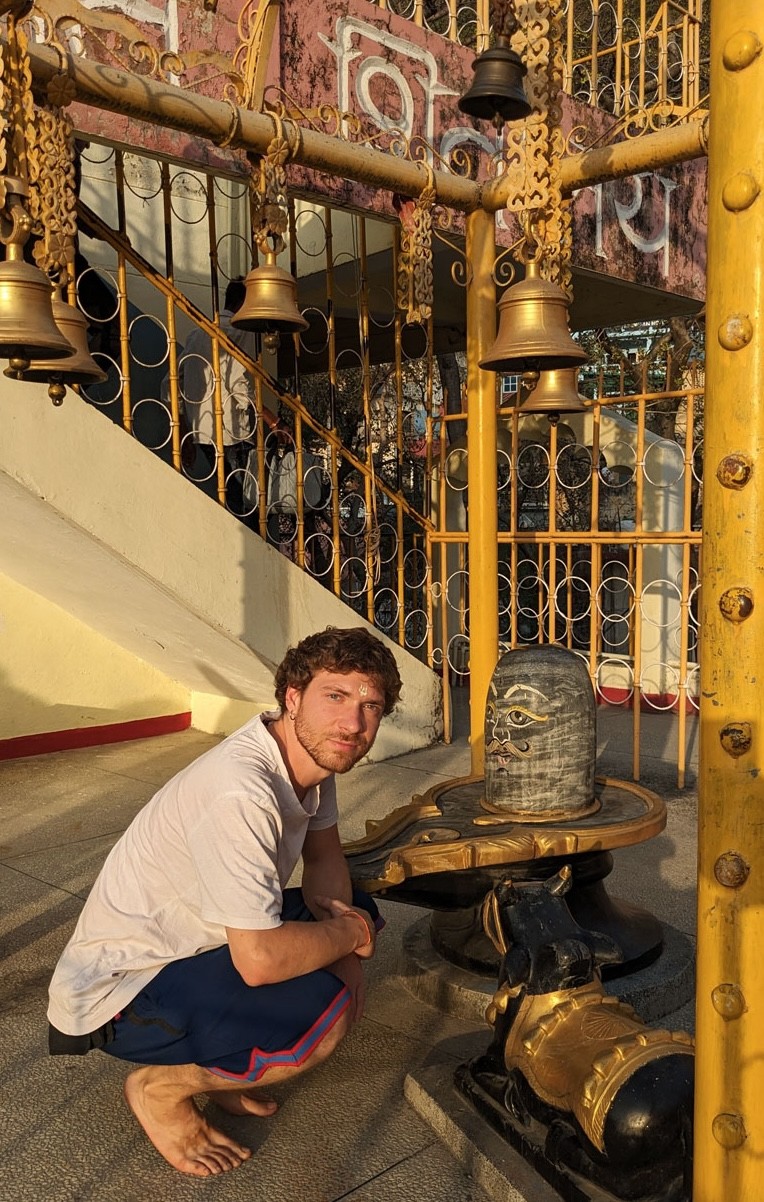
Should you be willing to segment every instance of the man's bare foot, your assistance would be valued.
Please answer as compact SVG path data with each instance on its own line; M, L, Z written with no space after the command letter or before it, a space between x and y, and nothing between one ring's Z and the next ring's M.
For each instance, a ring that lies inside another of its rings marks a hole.
M251 1156L251 1151L208 1124L189 1097L184 1095L183 1085L176 1084L162 1066L145 1066L131 1073L125 1081L124 1091L128 1105L155 1147L170 1164L181 1172L200 1177L216 1175L237 1167Z
M208 1091L207 1096L222 1109L234 1115L253 1115L261 1117L270 1117L278 1111L278 1103L273 1099L253 1091L245 1090L240 1091L226 1090Z

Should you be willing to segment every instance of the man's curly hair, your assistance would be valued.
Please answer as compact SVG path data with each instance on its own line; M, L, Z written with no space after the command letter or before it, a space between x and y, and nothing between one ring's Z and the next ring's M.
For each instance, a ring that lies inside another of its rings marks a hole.
M288 650L275 674L275 695L283 712L287 687L294 687L300 691L304 690L317 672L321 670L343 674L360 672L375 679L384 695L384 715L390 714L398 700L402 684L394 657L380 640L361 627L344 629L328 627L323 631L310 635Z

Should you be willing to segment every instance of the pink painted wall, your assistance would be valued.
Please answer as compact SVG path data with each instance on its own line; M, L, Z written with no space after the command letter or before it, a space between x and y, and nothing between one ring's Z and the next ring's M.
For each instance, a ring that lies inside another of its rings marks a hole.
M474 53L362 0L284 0L270 61L268 99L299 109L325 130L318 109L325 104L353 113L383 146L389 145L391 127L402 126L413 145L436 166L456 147L466 148L484 162L497 144L491 123L470 121L457 110L457 99L471 83ZM574 262L585 269L697 299L703 298L705 267L705 165L704 161L582 191L574 201ZM132 26L123 13L139 14L141 36L160 52L180 52L192 67L188 78L204 93L222 98L239 39L240 0L219 0L214 14L196 0L130 0L125 4L89 10L85 19L108 26L107 40L127 66L126 40ZM240 154L222 151L192 137L135 122L119 114L84 111L77 106L74 118L82 131L170 156L245 171L246 163ZM393 216L390 195L291 165L289 171L290 186L344 204ZM565 97L563 123L567 131L581 125L600 130L610 119ZM85 53L116 65L92 40L85 40ZM500 240L509 239L500 222Z

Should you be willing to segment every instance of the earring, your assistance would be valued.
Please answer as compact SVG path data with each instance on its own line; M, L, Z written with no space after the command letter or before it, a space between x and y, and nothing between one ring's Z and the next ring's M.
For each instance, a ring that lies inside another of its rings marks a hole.
M288 715L289 719L294 722L295 720L295 713L290 711Z

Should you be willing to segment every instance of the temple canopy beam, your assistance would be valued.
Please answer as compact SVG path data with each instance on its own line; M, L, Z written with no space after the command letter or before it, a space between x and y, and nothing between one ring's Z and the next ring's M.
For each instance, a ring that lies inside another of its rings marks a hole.
M74 89L74 99L83 105L116 112L168 128L182 130L216 144L236 147L255 154L265 153L275 133L275 122L268 114L238 107L227 101L209 98L179 87L79 58L68 57L66 71ZM707 119L683 123L633 139L567 156L561 163L563 193L569 194L576 189L706 155ZM431 178L427 167L390 153L286 122L284 128L291 140L293 161L325 174L418 197ZM472 212L482 208L489 213L504 208L514 181L511 171L483 185L454 173L436 170L432 173L438 203L459 211ZM28 47L34 84L42 90L62 72L60 53L40 43Z

